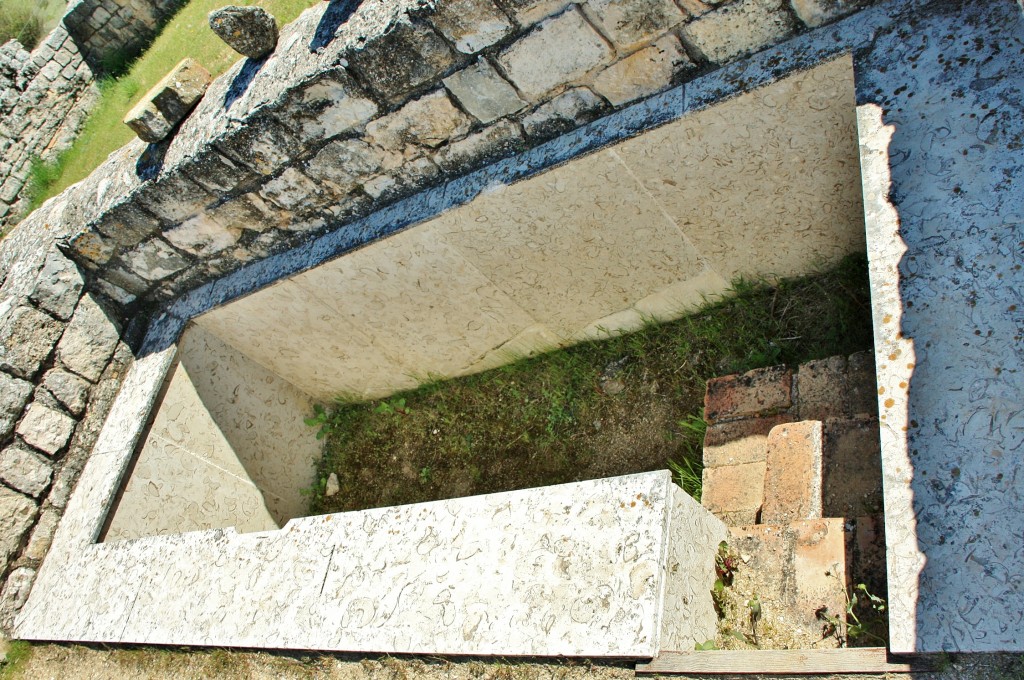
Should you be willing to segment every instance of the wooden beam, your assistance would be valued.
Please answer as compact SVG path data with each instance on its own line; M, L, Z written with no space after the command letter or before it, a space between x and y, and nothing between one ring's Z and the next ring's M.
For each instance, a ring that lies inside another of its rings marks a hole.
M921 669L916 665L889 662L885 647L808 650L715 650L686 652L664 651L649 663L636 665L637 674L696 674L825 675L837 673L862 674L898 673Z

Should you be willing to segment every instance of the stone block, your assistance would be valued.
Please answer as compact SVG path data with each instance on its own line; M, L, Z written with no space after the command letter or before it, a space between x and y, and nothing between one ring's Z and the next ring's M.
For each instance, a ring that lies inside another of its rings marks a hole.
M710 425L718 422L755 416L770 415L792 407L792 373L786 366L775 366L751 371L744 374L714 378L708 381L705 401L704 418Z
M60 319L67 320L74 310L84 285L84 281L76 265L65 257L54 246L48 253L29 299L40 308L49 312Z
M793 417L787 413L778 415L724 422L712 425L707 428L703 449L703 463L705 467L715 467L756 462L767 462L767 442L769 433L773 427L793 421Z
M256 184L260 176L245 166L229 159L214 149L209 147L193 155L188 161L180 166L182 174L214 196L219 198L238 189Z
M440 3L429 19L438 31L454 44L457 50L465 54L473 54L499 41L512 31L513 27L507 16L490 0L451 0L450 2Z
M89 294L82 298L57 348L58 357L65 367L94 383L98 380L115 349L120 337L120 330L118 325Z
M15 443L4 450L0 454L0 478L9 486L28 495L38 498L49 486L53 470L51 464L43 457Z
M170 173L153 182L146 183L140 191L133 196L132 202L165 223L175 224L199 214L216 199L200 186L179 173ZM134 242L139 243L142 238Z
M9 631L13 629L15 618L27 600L35 578L36 570L28 567L18 567L9 574L0 595L0 626L5 630Z
M33 390L33 386L30 382L16 378L0 371L0 442L4 441L13 430L14 426L25 407Z
M474 64L444 79L444 84L466 111L484 123L490 123L497 119L518 111L528 104L520 98L513 87L499 75L490 63L482 58Z
M34 402L29 408L15 430L26 443L52 456L56 454L66 446L74 430L76 423L73 418L62 412L48 407L38 402Z
M33 500L17 492L0 486L0 573L5 572L12 558L16 555L22 544L38 513L38 507Z
M218 149L234 162L265 176L274 174L283 166L293 161L303 147L302 141L275 119L264 116L255 116L234 133L218 142Z
M69 238L70 249L75 255L75 259L88 268L96 268L104 265L109 262L115 251L115 243L91 228L86 228Z
M875 418L862 417L849 419L827 419L824 424L823 473L823 512L826 517L852 517L882 513L882 472L879 425Z
M796 25L785 5L785 0L737 0L705 14L687 24L683 30L683 38L705 58L712 63L725 63L737 57L749 54L780 42L795 32Z
M870 4L873 0L790 0L791 4L799 19L810 28L815 28L852 13Z
M525 145L521 131L518 125L507 120L503 120L483 130L451 144L434 157L434 161L446 173L464 172L508 156L522 149Z
M693 65L676 38L670 35L663 38L654 44L629 56L611 65L596 77L593 84L594 89L614 105L618 106L655 93L667 88L671 85L676 74L684 70L694 69Z
M211 74L193 59L187 58L177 64L172 71L153 87L128 114L124 121L142 140L151 143L163 140L189 113L196 104L200 101L211 81Z
M851 355L848 359L847 368L847 398L850 416L878 417L878 397L874 356L870 350Z
M409 103L396 112L369 123L366 129L366 139L386 150L399 151L411 144L435 148L451 139L463 136L469 132L473 121L452 104L444 90L438 90Z
M332 141L305 165L306 174L313 179L330 185L338 194L343 195L351 192L362 179L377 173L383 166L385 154L378 149L360 140ZM317 188L310 182L313 189Z
M90 385L88 381L74 374L59 368L53 368L46 373L42 382L42 386L64 407L75 416L81 416L87 404Z
M538 107L523 119L522 123L527 136L538 140L552 138L589 122L597 118L604 106L603 101L589 89L581 87L568 90Z
M785 524L797 520L817 519L822 517L823 436L821 421L803 421L775 426L768 436L763 508L761 522L765 524Z
M501 53L499 61L504 71L522 94L532 101L537 101L553 89L575 83L596 68L610 61L613 54L612 49L584 18L578 9L573 8L556 17L544 21L530 33Z
M23 554L24 558L38 563L42 561L49 549L61 517L60 511L54 507L46 507L41 513Z
M285 95L283 103L276 109L273 115L309 146L360 127L372 119L378 112L378 106L368 98L344 69L339 67L319 74L314 80L289 90Z
M94 223L93 227L101 234L117 244L118 249L129 250L160 230L160 221L138 206L134 200L129 200L103 212Z
M244 230L262 232L268 229L281 226L285 220L285 214L266 203L257 193L243 194L236 198L216 206L208 211L209 216L229 230L240 233Z
M258 59L274 51L278 40L278 27L274 16L259 6L227 6L210 12L208 19L211 30L236 52L252 59Z
M348 56L350 68L379 96L392 103L397 103L405 95L423 85L437 80L447 71L457 65L459 60L439 35L431 27L400 21L392 26L391 31L368 41L362 48L352 51Z
M527 27L553 15L560 13L572 4L572 0L505 0L505 5L512 12L515 19L520 25Z
M795 389L797 405L797 414L800 420L822 420L833 417L841 417L848 413L847 398L848 394L847 373L847 362L845 357L837 356L801 364L795 377Z
M372 199L392 200L408 194L425 186L440 174L440 170L432 160L426 157L421 157L405 163L406 164L386 175L378 175L367 180L363 184L363 189Z
M620 53L627 53L669 30L679 24L687 17L672 0L587 0L587 4L596 16L601 30L610 38Z
M156 238L145 242L123 257L130 271L151 282L159 281L185 268L188 262L183 256L162 240Z
M134 274L121 267L110 267L103 272L103 276L109 284L116 286L133 295L138 296L145 292L150 288L150 284Z
M325 191L313 181L295 168L287 168L282 174L266 183L259 191L260 196L289 211L303 213L324 203L328 197Z
M190 254L201 257L207 256L235 245L240 237L240 232L224 227L204 211L163 232L164 238L176 247Z
M43 312L26 305L15 308L6 319L0 317L0 337L4 337L4 342L0 344L0 369L22 379L31 380L38 371L42 363L49 357L55 343L62 333L64 325Z
M704 468L702 476L702 489L701 504L729 525L752 524L756 522L764 501L764 484L766 465L763 461L745 464L708 468Z

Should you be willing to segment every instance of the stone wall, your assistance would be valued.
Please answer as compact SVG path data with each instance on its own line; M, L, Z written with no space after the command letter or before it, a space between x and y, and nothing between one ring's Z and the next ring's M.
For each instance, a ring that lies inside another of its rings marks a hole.
M401 2L365 2L353 11L341 3L317 4L283 30L277 52L263 62L244 60L212 84L204 99L170 142L149 146L137 141L114 154L92 177L73 189L72 211L62 218L77 226L66 251L92 273L96 289L123 306L172 299L245 264L341 228L400 199L546 141L591 120L857 9L862 3L801 0L736 0L729 2L650 0L589 0L580 4L557 0L447 0L429 6L408 0Z
M76 480L89 455L132 354L120 339L120 326L91 294L83 293L83 278L77 267L53 246L53 239L62 235L60 224L44 220L45 230L16 230L0 244L0 394L0 567L5 583L0 594L0 629L9 630L15 614L27 597L35 572L46 552Z
M63 24L77 44L86 61L95 69L108 70L137 55L154 36L165 21L183 4L184 0L79 0L71 3L63 19Z
M62 26L57 26L32 53L25 51L17 41L12 40L0 47L0 232L16 221L27 209L27 198L24 193L34 159L52 160L72 143L98 94L92 73L75 42Z

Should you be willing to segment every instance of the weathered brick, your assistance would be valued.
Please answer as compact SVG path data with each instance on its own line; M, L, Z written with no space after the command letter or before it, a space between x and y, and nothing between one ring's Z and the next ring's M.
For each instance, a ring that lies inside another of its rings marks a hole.
M343 68L339 67L320 74L313 80L288 91L283 102L274 113L275 118L287 127L308 146L352 130L371 120L378 112L378 106L367 97Z
M844 416L848 411L847 362L845 357L837 356L801 364L795 377L795 389L797 405L797 415L802 420L823 420L827 418Z
M150 236L158 232L160 228L160 222L150 214L143 210L133 201L126 201L104 212L93 224L94 229L117 244L119 249L131 249Z
M52 473L52 465L44 458L25 447L15 444L4 449L0 456L0 479L13 488L26 494L38 498L42 492L48 488Z
M328 197L320 186L295 168L287 168L282 174L266 183L260 190L259 195L288 211L304 212L325 202Z
M824 424L823 473L823 512L825 516L838 517L853 517L880 513L882 509L882 474L878 420L871 418L853 418L849 419L827 419Z
M455 45L456 49L465 54L473 54L497 42L513 31L512 24L504 13L490 0L452 0L440 4L430 19L435 28Z
M134 203L166 223L175 224L201 213L208 206L215 202L215 198L207 191L181 174L176 173L165 176L154 182L147 183L134 197Z
M120 337L120 330L117 322L89 295L85 295L81 300L57 348L57 353L60 360L67 368L92 382L96 382L113 353Z
M612 49L583 17L579 10L573 8L560 15L543 22L529 34L512 45L501 54L499 60L504 71L522 94L532 101L537 101L553 89L574 83L594 69L610 61L612 57Z
M174 227L163 232L164 238L179 249L196 256L206 256L223 250L234 245L240 237L240 232L224 227L210 216L208 212L204 211L184 221Z
M75 420L66 414L45 406L38 402L34 402L30 407L18 425L16 431L26 443L52 456L58 453L68 443L75 426Z
M330 185L337 194L343 195L351 192L362 179L377 173L383 166L385 154L361 140L333 141L323 148L315 157L308 161L305 167L306 174L315 179Z
M436 148L450 139L464 136L471 128L472 120L453 105L444 90L438 90L409 103L394 113L367 124L366 133L367 140L386 150L397 151L403 150L409 143L432 148Z
M737 57L752 53L782 41L796 30L796 25L785 4L785 0L737 0L705 14L687 24L683 30L683 37L708 60L714 63L725 63Z
M25 380L31 380L52 351L53 346L62 333L64 325L43 312L27 305L18 307L5 319L0 319L0 337L4 337L4 342L0 344L0 369Z
M741 375L727 376L708 380L705 398L705 420L710 424L723 421L755 416L770 415L792 407L792 372L786 366L775 366L761 369L756 369Z
M520 98L514 89L505 79L500 76L489 62L482 58L474 64L444 79L445 86L468 112L484 123L490 123L497 119L518 111L528 105Z
M528 136L535 139L549 139L596 119L605 105L601 99L588 89L582 87L568 90L540 106L522 120L523 127Z
M530 26L548 17L559 13L572 4L572 0L505 0L505 5L512 12L515 19L521 26Z
M790 0L793 8L800 20L810 28L817 27L852 13L870 4L874 0Z
M786 524L792 521L822 518L823 433L821 421L803 421L778 426L772 429L767 440L767 451L763 510L761 520L764 524Z
M598 18L599 26L621 52L628 52L640 46L651 39L660 35L682 22L686 16L671 0L587 0L587 4Z
M87 404L90 385L86 380L72 373L54 367L46 373L43 379L42 386L64 407L75 416L81 415Z
M236 198L211 208L208 213L213 219L228 229L240 233L243 229L260 232L270 228L281 226L285 222L286 214L268 204L257 193L243 194Z
M32 383L11 376L0 371L0 442L4 441L13 430L14 426L28 402L33 390Z
M708 468L703 469L701 504L729 525L751 524L755 522L763 504L764 496L765 462L757 462L745 464Z
M51 248L47 255L45 262L38 276L35 287L30 295L30 300L38 306L63 320L69 319L78 301L84 282L76 266L55 248Z
M71 251L75 254L75 259L85 267L94 269L108 263L116 250L115 243L110 239L103 236L92 228L87 227L72 237L69 241Z
M396 102L408 93L425 84L436 80L455 65L459 62L442 38L431 27L399 21L388 33L372 39L362 48L351 52L348 56L350 66L375 93L391 102Z
M129 270L150 282L155 282L165 278L185 268L189 261L163 241L157 238L145 242L123 257Z
M468 171L512 154L522 149L525 145L521 131L517 125L507 120L503 120L483 130L451 144L434 157L435 162L445 172L452 173Z
M593 85L594 89L614 105L618 106L642 97L653 94L669 87L677 73L687 70L692 70L694 66L676 38L672 36L666 36L651 46L637 52L624 59L613 64L599 74L595 79Z
M261 175L272 175L295 158L303 146L301 140L280 123L264 116L256 117L229 136L219 141L217 145L219 150L235 163L251 169Z
M757 418L751 418L714 424L707 428L703 449L703 463L705 467L712 467L757 462L765 462L767 458L767 441L769 432L776 426L793 421L793 416L788 413Z

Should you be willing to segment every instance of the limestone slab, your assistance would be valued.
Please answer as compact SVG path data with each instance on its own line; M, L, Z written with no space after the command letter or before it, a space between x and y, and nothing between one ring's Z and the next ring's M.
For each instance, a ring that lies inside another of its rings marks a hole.
M84 550L75 574L43 567L35 588L47 591L50 597L31 600L21 614L17 630L23 638L49 637L127 642L457 654L501 654L646 657L668 643L688 646L715 621L706 584L712 581L714 552L727 529L671 483L667 471L522 491L294 520L281 530L240 536L232 531L208 531L168 537L92 545ZM669 541L678 538L692 543L693 550L668 553ZM666 596L690 593L695 599L676 598L666 610ZM146 569L156 561L165 566L157 574ZM102 589L103 600L88 597ZM200 572L194 564L213 565Z

